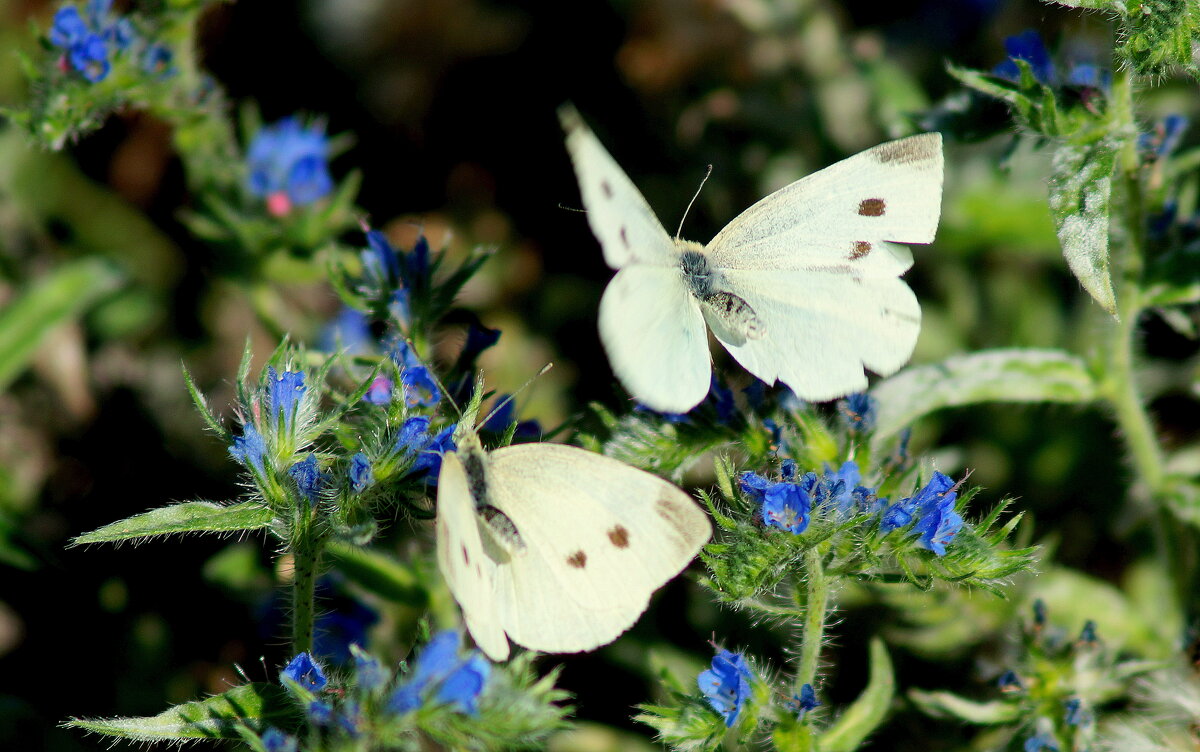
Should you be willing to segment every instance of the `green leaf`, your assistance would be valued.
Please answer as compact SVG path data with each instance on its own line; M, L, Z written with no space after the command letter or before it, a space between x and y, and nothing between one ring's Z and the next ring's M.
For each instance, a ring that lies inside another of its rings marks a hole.
M933 692L917 689L911 689L907 696L922 712L934 718L954 719L980 725L995 725L1009 723L1019 720L1023 712L1022 706L1018 703L999 700L984 702L972 701L947 691L937 691Z
M1111 0L1049 0L1056 4L1076 9L1097 10L1108 10L1119 11L1124 8L1124 4Z
M96 543L117 542L166 535L194 532L216 532L220 533L259 529L269 526L272 520L272 513L267 507L255 502L246 502L226 505L203 501L196 501L176 504L149 511L102 527L74 538L69 546Z
M919 418L942 408L988 402L1040 402L1085 403L1096 398L1097 384L1081 358L1062 351L1013 348L981 351L949 358L942 363L908 368L876 385L870 393L879 402L876 433L872 439L877 443L901 430Z
M4 391L25 368L41 343L55 327L76 317L119 286L123 276L109 263L94 258L71 263L58 268L0 311L0 391Z
M1111 178L1115 165L1116 150L1111 142L1103 140L1086 145L1064 144L1057 147L1052 158L1049 203L1057 234L1069 268L1087 291L1107 312L1116 315L1116 304L1110 277L1108 237Z
M326 549L325 558L346 576L364 588L387 600L417 607L425 607L429 601L429 594L425 579L418 569L377 551L357 546L338 543L332 543Z
M819 746L822 752L852 752L860 747L863 742L884 720L895 692L895 683L892 663L883 640L876 637L870 641L870 673L867 686L862 693L822 735Z
M266 683L253 683L239 686L213 697L177 705L155 716L102 719L71 719L62 726L115 737L147 742L205 739L236 739L240 737L236 730L239 725L250 725L260 732L270 725L288 727L299 718L299 712L282 687Z

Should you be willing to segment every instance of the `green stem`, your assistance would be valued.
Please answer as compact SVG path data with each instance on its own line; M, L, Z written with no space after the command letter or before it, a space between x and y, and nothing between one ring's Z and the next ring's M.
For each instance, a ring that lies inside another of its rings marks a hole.
M804 589L805 593L803 635L798 668L793 691L798 695L803 684L814 684L823 643L829 593L829 583L824 571L822 556L817 547L809 549L804 555L805 575Z
M1157 500L1163 491L1165 475L1164 461L1151 419L1147 412L1136 381L1136 357L1134 352L1138 321L1143 308L1141 285L1145 248L1145 220L1133 104L1133 74L1127 67L1116 72L1113 85L1114 123L1122 141L1116 164L1121 195L1119 205L1122 210L1120 232L1113 235L1122 242L1118 255L1118 324L1110 347L1107 365L1107 396L1128 446L1133 464L1150 500Z
M315 614L315 584L321 550L320 542L312 532L311 517L311 509L305 509L298 515L305 518L294 536L295 544L293 550L292 617L292 654L312 651Z

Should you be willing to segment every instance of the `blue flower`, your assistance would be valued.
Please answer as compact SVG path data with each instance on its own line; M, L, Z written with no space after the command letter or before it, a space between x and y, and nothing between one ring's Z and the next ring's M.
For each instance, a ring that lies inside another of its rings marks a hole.
M370 404L381 405L389 405L392 399L393 383L392 379L386 376L378 376L372 382L364 396L362 400Z
M1028 63L1035 79L1039 82L1052 87L1058 78L1054 65L1039 33L1031 28L1013 36L1007 37L1004 41L1005 50L1009 57L1004 61L993 68L993 74L999 77L1018 82L1021 74L1016 61L1022 60Z
M356 493L360 493L373 482L373 475L370 462L366 454L362 452L358 452L351 459L348 474L352 489Z
M261 735L261 741L266 752L297 752L297 739L280 731L274 727L270 727Z
M239 462L248 468L257 471L260 475L265 474L264 459L266 448L262 435L258 432L253 423L246 423L243 427L242 436L233 438L233 445L229 447L229 453Z
M319 464L315 456L311 453L303 460L296 463L289 469L289 473L296 483L299 491L310 503L315 502L326 482L327 478L320 470Z
M369 353L375 349L375 340L371 332L369 320L363 312L348 306L343 306L336 316L323 327L319 339L321 349L331 352L339 349L349 354Z
M767 489L771 484L767 479L751 471L744 471L739 476L738 480L739 486L743 492L752 501L761 505L765 499L765 493Z
M328 726L334 721L334 714L333 707L327 702L320 700L315 700L308 703L305 709L307 718L314 724L320 726Z
M813 507L828 510L834 510L839 518L846 519L860 510L866 510L875 491L860 485L861 475L856 463L847 460L836 473L827 465L823 474L818 476L814 473L807 473L803 482L812 500Z
M697 680L698 687L713 708L724 717L726 727L732 727L736 721L741 710L751 693L751 681L753 676L744 657L740 654L720 649L712 661L711 668L700 673Z
M427 239L422 233L417 239L411 252L405 255L403 272L405 275L405 279L409 286L421 288L426 284L430 268L430 247Z
M849 395L838 403L839 410L850 431L858 433L867 433L874 429L877 416L878 401L863 391Z
M409 475L424 477L425 482L430 485L437 485L437 478L440 471L443 453L456 449L453 439L455 425L449 425L432 438L429 434L430 418L426 416L415 416L409 418L402 424L394 450L417 456L409 471Z
M380 620L378 612L357 600L342 595L334 601L335 607L321 613L315 621L313 652L337 665L344 665L352 659L351 645L368 643L368 630ZM323 582L319 589L327 593L333 590L332 586Z
M491 666L478 652L472 650L465 659L460 660L458 654L462 636L455 630L446 630L435 635L418 656L411 674L392 694L386 707L389 711L398 715L421 707L423 694L436 686L435 702L449 704L461 712L474 715L478 712L477 702L490 676Z
M418 357L409 343L403 340L398 340L390 353L391 358L401 368L401 377L406 403L410 406L432 407L440 401L441 395L439 387L427 368Z
M1041 733L1026 740L1023 746L1023 752L1058 752L1059 748L1055 739L1049 733Z
M142 71L159 80L171 77L178 72L172 64L173 60L173 51L165 45L158 43L153 43L142 53L141 64Z
M448 705L462 713L473 716L478 715L478 700L490 676L492 666L478 651L473 653L448 674L436 692L435 702Z
M798 714L797 719L802 719L807 712L821 705L820 701L816 698L815 691L811 684L805 683L801 688L799 695L793 697L791 704L793 708Z
M785 482L768 485L764 493L764 500L761 506L761 513L765 524L796 534L803 532L808 526L810 519L811 501L809 495L800 484Z
M378 230L369 230L366 234L368 249L362 252L360 256L367 278L381 288L390 289L396 287L399 282L401 273L399 256L397 252L391 245L384 234Z
M388 674L379 660L364 650L357 643L351 643L349 649L355 660L355 678L357 687L368 692L373 692L380 689L387 683Z
M103 25L107 18L107 10L93 6L89 6L88 20L86 22L75 6L65 6L56 13L49 34L50 41L55 46L65 50L71 65L89 81L95 83L105 79L112 68L108 58L108 46L105 40L106 29Z
M281 679L285 677L312 692L323 690L327 684L327 680L320 666L313 661L307 652L300 652L281 673Z
M518 422L514 434L514 441L537 439L542 433L540 424L536 420L522 421L516 421L515 408L515 402L507 395L497 395L498 404L493 413L481 426L482 431L498 434L504 434L513 422Z
M247 151L248 178L247 189L253 195L267 200L269 212L279 217L290 212L293 206L303 206L321 199L333 190L333 182L328 170L328 156L329 146L323 124L304 125L294 115L260 129L252 139Z
M1024 691L1024 686L1019 676L1014 671L1009 670L999 677L997 681L997 685L1002 692L1009 693Z
M285 430L291 430L300 401L306 391L304 371L285 371L281 374L277 373L273 367L268 367L268 404L274 422L277 426L282 421Z
M481 353L495 345L498 341L502 333L499 329L490 329L475 321L471 321L467 327L465 344L459 358L459 362L463 364L473 364Z

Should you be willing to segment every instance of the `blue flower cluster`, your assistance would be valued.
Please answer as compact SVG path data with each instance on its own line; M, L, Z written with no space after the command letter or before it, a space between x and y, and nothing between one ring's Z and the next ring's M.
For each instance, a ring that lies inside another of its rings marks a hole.
M289 469L289 473L295 482L302 497L311 504L315 503L321 491L326 485L328 478L320 469L316 456L310 453L304 460L296 463Z
M917 520L911 531L918 536L917 544L940 556L945 555L945 548L962 528L964 521L955 509L957 495L955 481L936 470L931 480L912 497L902 499L886 508L882 513L880 527L884 533L904 527Z
M726 727L733 727L744 705L751 694L751 683L753 675L743 655L720 649L712 661L711 668L700 673L697 679L699 688L713 709L723 716Z
M265 473L264 461L266 450L264 439L252 422L244 423L242 436L233 438L233 443L229 448L230 455L244 466L261 476Z
M738 479L740 490L757 505L764 524L799 535L808 528L814 510L842 521L860 513L871 512L879 514L880 528L884 533L913 524L912 532L918 536L917 544L940 556L945 555L945 548L962 528L964 521L955 508L957 497L954 480L937 471L930 482L913 496L888 505L887 500L876 498L875 490L861 485L861 474L855 462L847 461L836 472L827 466L822 474L809 472L798 478L795 460L785 459L781 467L781 480L775 483L752 471L742 472Z
M491 664L476 650L469 651L466 657L460 657L461 633L448 629L435 635L417 658L411 674L393 692L386 705L389 711L399 714L407 713L420 707L427 701L448 705L460 712L473 716L478 714L478 704L491 673Z
M799 695L795 695L789 703L790 707L797 713L798 720L803 719L806 713L822 705L816 696L815 691L811 684L806 683L802 685Z
M281 426L283 430L291 432L301 400L306 392L304 371L284 371L281 375L272 367L268 367L267 405L273 425Z
M1086 89L1107 90L1111 85L1111 74L1089 63L1075 63L1069 66L1066 76L1061 77L1039 33L1030 29L1005 39L1005 49L1009 57L994 67L992 73L997 77L1016 82L1020 81L1020 69L1016 61L1020 60L1027 63L1036 81L1053 89L1064 85Z
M88 0L83 14L73 5L65 6L56 13L49 34L50 43L66 52L64 62L69 60L71 66L89 81L95 83L106 79L111 69L110 50L123 51L129 48L135 38L134 28L127 18L115 19L110 16L112 0Z
M140 70L154 78L161 79L173 75L176 71L172 64L173 54L170 48L160 43L140 40L129 17L114 17L111 13L112 0L87 0L82 13L76 5L65 5L55 15L48 36L51 44L65 51L59 67L67 71L68 65L90 82L97 83L107 78L117 55L127 53L136 43L140 48Z
M296 207L312 204L332 192L334 183L328 169L329 145L323 124L303 125L298 118L292 116L260 129L252 139L247 151L248 176L247 189L252 196L265 199L268 212L275 216L286 216Z
M859 485L861 478L856 462L845 462L837 472L827 468L820 476L813 472L806 473L797 480L795 461L789 459L782 462L781 482L772 482L754 472L743 472L739 477L739 486L748 497L760 505L760 511L764 524L797 534L801 533L809 526L811 510L816 509L827 510L843 520L868 508L874 497L874 490Z

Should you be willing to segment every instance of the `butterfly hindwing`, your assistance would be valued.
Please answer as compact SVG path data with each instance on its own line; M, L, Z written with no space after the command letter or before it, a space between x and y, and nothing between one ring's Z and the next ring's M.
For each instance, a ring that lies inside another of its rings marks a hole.
M625 388L641 402L661 412L684 412L705 398L710 388L711 359L704 321L696 301L689 293L677 267L633 265L619 271L604 292L600 306L599 326L601 338L614 372Z
M727 270L725 276L733 290L737 291L767 324L765 337L736 343L722 339L719 330L713 328L719 340L744 368L768 384L780 380L801 397L816 401L836 398L867 387L864 366L885 376L898 370L910 357L919 332L920 308L910 288L898 277L865 277L809 271ZM803 296L795 296L793 290L804 290Z

